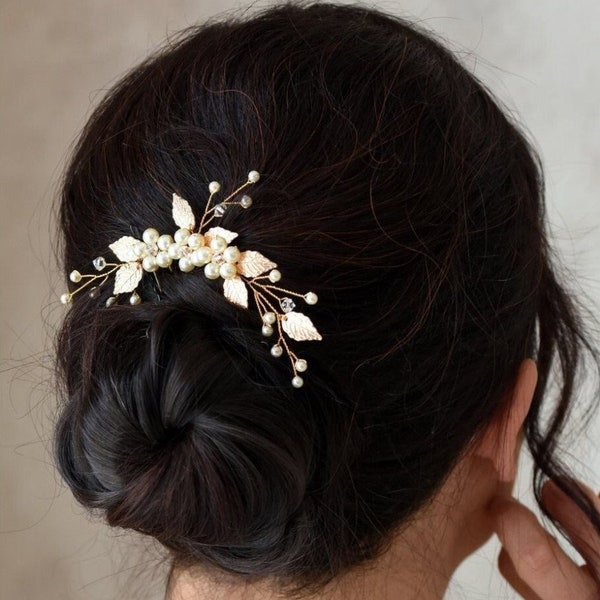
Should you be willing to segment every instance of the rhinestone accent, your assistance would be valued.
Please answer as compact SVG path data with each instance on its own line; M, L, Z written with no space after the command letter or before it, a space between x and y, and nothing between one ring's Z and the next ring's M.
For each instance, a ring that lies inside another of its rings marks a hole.
M93 264L94 268L98 271L102 271L106 266L106 261L104 257L100 256L93 260Z
M283 312L285 313L289 313L290 312L294 309L296 305L294 301L290 298L289 297L285 297L280 300L280 304Z
M223 257L223 252L216 252L213 256L211 262L212 262L220 266L226 262L227 262L224 256Z
M214 208L214 213L216 217L222 217L225 213L228 207L224 204L220 203L221 204L217 204Z

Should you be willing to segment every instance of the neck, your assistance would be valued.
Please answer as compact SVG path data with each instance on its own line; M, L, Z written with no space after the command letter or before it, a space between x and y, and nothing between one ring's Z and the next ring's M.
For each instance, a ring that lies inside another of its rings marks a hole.
M362 566L339 577L318 595L307 597L306 600L366 600L374 598L381 600L442 600L454 568L447 566L437 551L427 552L422 545L417 550L422 557L418 562L406 563L407 546L401 549L404 543L398 538L384 556L375 560L372 565ZM182 572L174 568L167 600L265 600L286 597L279 594L275 585L264 580L259 583L240 584L239 582L218 579L188 570ZM423 569L422 564L430 564L429 568Z
M490 461L473 459L464 462L446 482L434 499L394 535L387 550L374 560L339 576L317 595L305 600L369 600L373 598L380 600L442 600L452 575L463 559L484 543L492 531L486 509L489 498L499 492L496 476ZM173 569L167 600L261 600L285 598L269 580L242 584L208 576L201 572ZM466 491L464 483L469 482Z

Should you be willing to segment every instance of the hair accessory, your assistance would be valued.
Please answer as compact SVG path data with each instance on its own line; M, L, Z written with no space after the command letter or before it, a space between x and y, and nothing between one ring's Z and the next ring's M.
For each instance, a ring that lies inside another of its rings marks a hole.
M99 295L101 286L115 273L113 294L106 301L107 308L116 303L119 295L131 293L129 301L133 306L143 301L136 289L145 271L155 275L160 268L170 268L176 260L180 271L187 273L201 267L208 280L222 278L224 296L229 302L248 309L248 296L251 291L262 322L262 334L267 337L272 336L276 327L279 338L269 351L273 357L280 357L285 351L290 360L293 372L292 385L298 389L305 383L299 374L307 370L307 361L297 356L289 347L283 333L296 341L321 340L321 336L308 316L294 310L296 305L292 297L301 298L309 305L317 304L318 298L314 291L300 294L275 285L282 277L277 265L260 253L252 250L240 251L237 246L229 245L239 234L217 226L205 229L208 224L224 215L231 205L238 205L245 209L252 205L252 198L245 193L238 201L232 199L246 187L257 182L261 175L256 171L250 171L246 182L219 203L212 205L213 197L221 188L220 182L212 181L208 187L210 194L197 230L195 217L188 202L173 192L172 217L178 228L173 235L161 234L154 228L146 228L141 241L131 236L123 236L108 246L121 262L108 262L102 255L92 261L94 268L102 274L82 274L74 269L68 278L75 283L84 282L73 291L61 295L61 303L69 304L73 296L97 280L102 280L91 288L89 294L93 298Z

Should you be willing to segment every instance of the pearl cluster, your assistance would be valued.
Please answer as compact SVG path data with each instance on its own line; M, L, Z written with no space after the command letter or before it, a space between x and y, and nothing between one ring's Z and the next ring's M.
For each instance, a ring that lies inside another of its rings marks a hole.
M204 267L204 273L207 278L214 279L221 277L225 279L233 278L237 273L235 265L240 256L240 252L237 246L228 246L227 242L222 236L216 236L208 241L201 233L193 233L183 227L176 231L173 237L169 235L160 235L156 229L150 228L143 232L143 242L136 248L138 256L142 259L142 267L147 272L154 272L160 268L169 268L175 260L180 270L187 273L198 267Z
M270 353L275 359L287 353L293 370L292 386L301 388L304 382L300 374L308 369L308 361L297 356L289 347L284 334L297 341L323 339L308 316L293 310L297 306L290 296L303 299L308 305L315 305L319 299L313 291L301 294L277 286L282 276L275 263L256 251L242 251L231 243L239 234L220 227L205 228L210 222L223 216L231 205L238 205L247 210L252 204L252 198L245 193L239 200L232 200L245 187L258 181L261 175L256 171L250 171L246 182L235 190L225 199L213 205L212 197L221 190L220 182L212 181L208 186L210 194L198 228L189 202L173 193L173 218L178 228L173 235L162 234L152 226L144 230L141 240L128 236L123 236L108 246L121 262L113 263L100 256L93 260L93 266L100 274L82 274L75 269L68 277L74 283L82 283L76 290L61 295L61 302L68 305L74 295L100 279L99 283L90 289L89 294L93 299L99 295L101 287L111 274L115 273L114 293L106 301L107 308L116 303L120 294L131 293L129 301L133 306L143 301L136 289L144 273L151 273L156 277L157 270L177 268L181 272L188 273L201 268L206 278L213 280L223 278L223 291L227 300L247 309L249 293L253 295L262 323L262 335L269 337L278 331L278 340L271 346Z

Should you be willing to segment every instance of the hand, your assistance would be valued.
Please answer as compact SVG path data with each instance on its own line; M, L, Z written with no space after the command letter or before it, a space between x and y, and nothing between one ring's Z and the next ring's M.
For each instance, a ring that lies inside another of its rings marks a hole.
M489 508L496 532L503 546L498 559L500 572L515 590L526 600L600 600L600 537L582 511L551 480L544 484L542 491L542 501L547 510L562 526L575 547L587 563L580 567L562 550L555 538L545 530L531 511L511 496L496 496ZM600 511L600 497L589 488L580 483L579 484Z

